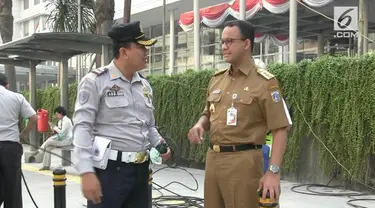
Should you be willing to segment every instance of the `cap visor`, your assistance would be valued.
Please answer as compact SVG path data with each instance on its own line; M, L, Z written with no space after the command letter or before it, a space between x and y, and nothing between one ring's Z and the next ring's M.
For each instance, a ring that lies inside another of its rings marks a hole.
M145 46L150 46L154 45L157 41L157 39L152 39L144 38L144 39L136 41L138 44Z

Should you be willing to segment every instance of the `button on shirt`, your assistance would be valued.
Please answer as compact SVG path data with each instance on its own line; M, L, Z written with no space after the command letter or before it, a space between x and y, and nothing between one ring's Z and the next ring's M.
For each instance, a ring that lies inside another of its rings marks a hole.
M266 140L266 134L269 130L273 130L292 125L292 122L281 92L278 80L270 73L255 66L254 61L248 66L238 70L235 74L229 69L216 73L210 81L208 88L206 105L203 114L210 118L210 142L214 144L232 145L253 143L254 144L265 144ZM237 111L237 124L234 126L227 125L227 110L233 106Z
M0 141L10 141L19 142L19 128L18 124L20 115L24 118L28 118L36 114L35 110L31 106L24 97L23 95L7 90L4 86L0 86Z
M155 127L154 108L152 101L152 90L147 80L140 77L138 73L135 73L131 81L127 80L112 61L108 66L88 74L83 78L78 87L77 94L77 98L73 120L74 125L73 129L75 150L77 157L76 168L79 173L93 172L92 157L91 149L93 140L95 136L100 136L108 138L112 141L112 149L120 151L129 152L145 151L151 147L155 147L160 141L161 137Z

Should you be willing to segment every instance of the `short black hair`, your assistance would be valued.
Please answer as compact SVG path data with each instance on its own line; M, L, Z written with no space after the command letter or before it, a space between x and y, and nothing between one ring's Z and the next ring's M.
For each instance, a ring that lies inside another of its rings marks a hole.
M2 86L6 86L8 84L8 80L5 74L1 73L0 74L0 85Z
M113 48L113 55L116 60L118 58L120 54L119 50L121 49L119 48L129 48L131 47L131 43L133 42L123 42L119 43L113 43L112 50Z
M65 108L61 106L59 106L55 109L54 113L58 113L64 115L62 116L66 116L67 113L66 112Z
M247 39L249 39L251 43L251 52L253 52L254 46L255 32L255 28L250 22L242 20L233 20L226 22L224 25L224 27L230 27L237 26L241 32L242 38Z

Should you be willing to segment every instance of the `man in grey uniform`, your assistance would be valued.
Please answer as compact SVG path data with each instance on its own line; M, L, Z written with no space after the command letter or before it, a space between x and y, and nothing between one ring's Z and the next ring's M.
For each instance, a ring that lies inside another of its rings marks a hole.
M22 208L21 174L21 158L23 153L23 149L19 138L26 138L28 134L35 126L38 119L35 111L22 95L8 90L8 84L6 76L0 72L0 207L4 201L4 208ZM29 119L28 126L20 133L18 124L20 116Z
M157 40L146 38L138 21L123 25L116 25L108 32L108 36L113 40L113 47L114 59L109 65L92 71L83 78L78 86L75 112L73 117L74 151L76 158L75 166L82 179L82 188L83 194L88 201L88 208L147 208L148 200L148 191L149 149L165 142L155 127L154 110L152 101L153 97L151 86L137 71L147 67L147 51L146 46L153 46ZM95 166L94 157L101 154L98 149L93 148L93 141L98 141L101 137L111 141L108 163L105 169ZM163 159L168 159L170 152L168 147L168 152L162 155Z

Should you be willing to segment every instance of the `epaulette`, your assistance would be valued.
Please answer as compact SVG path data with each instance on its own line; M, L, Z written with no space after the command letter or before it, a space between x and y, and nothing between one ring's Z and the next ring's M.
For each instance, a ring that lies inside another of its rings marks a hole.
M144 79L147 79L139 72L138 71L139 76Z
M257 72L261 75L268 80L269 80L275 77L273 74L266 70L265 69L257 68Z
M108 68L97 68L99 69L92 70L91 73L93 73L98 76L102 75L103 74L107 71L108 71Z
M220 70L214 73L214 77L215 76L222 74L228 70L229 69L222 69L224 70Z

